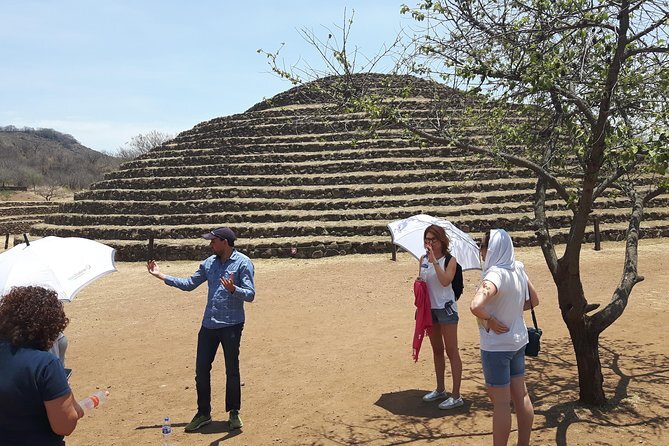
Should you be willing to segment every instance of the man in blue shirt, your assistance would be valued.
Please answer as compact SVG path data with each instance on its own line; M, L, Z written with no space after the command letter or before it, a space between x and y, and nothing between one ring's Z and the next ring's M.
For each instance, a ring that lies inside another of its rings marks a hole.
M154 260L150 260L147 265L148 272L166 284L187 291L192 291L206 281L208 285L208 299L198 337L196 364L196 382L198 411L191 422L185 428L185 432L192 432L211 422L211 392L210 373L219 343L223 348L226 371L226 412L230 412L230 428L239 430L243 425L239 413L241 402L241 387L239 367L239 348L245 317L243 304L254 300L255 295L254 276L254 267L249 257L237 251L234 247L236 236L230 228L221 227L201 236L209 241L214 254L203 261L197 271L189 278L177 278L163 274Z

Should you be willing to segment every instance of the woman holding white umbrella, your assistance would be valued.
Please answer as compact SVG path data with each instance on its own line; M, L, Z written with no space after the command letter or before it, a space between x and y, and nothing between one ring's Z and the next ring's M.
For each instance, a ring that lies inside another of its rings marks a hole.
M430 341L433 353L437 386L435 390L423 396L423 400L429 402L444 399L439 405L439 409L451 409L464 405L460 392L462 369L462 363L459 353L457 334L458 323L459 319L455 295L452 286L452 282L456 272L456 259L448 253L450 242L443 227L436 225L431 225L424 230L423 238L426 254L419 259L419 278L426 282L431 305L432 327L430 334ZM445 351L450 363L452 378L452 386L450 397L445 390Z
M116 271L115 262L115 249L96 241L77 237L68 237L64 238L51 236L30 242L25 234L26 242L0 254L0 297L15 287L32 286L46 287L55 291L59 300L71 301L87 285L108 274ZM65 366L65 354L68 344L67 337L61 332L50 349L51 353L58 357Z

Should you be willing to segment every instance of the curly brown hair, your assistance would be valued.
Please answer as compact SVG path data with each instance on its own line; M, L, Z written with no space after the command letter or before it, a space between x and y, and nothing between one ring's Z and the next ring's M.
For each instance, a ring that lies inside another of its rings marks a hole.
M15 347L30 347L42 350L49 350L59 335L65 329L69 322L64 312L62 304L58 299L56 291L34 286L14 287L10 292L0 299L0 338L6 339Z

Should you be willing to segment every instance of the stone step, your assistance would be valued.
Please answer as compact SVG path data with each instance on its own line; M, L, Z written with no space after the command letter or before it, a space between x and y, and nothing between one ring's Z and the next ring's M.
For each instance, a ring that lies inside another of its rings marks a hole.
M311 126L309 131L316 130L320 128L337 129L354 132L379 127L378 122L372 120L363 113L345 113L333 107L313 107L290 110L283 109L267 110L262 112L238 114L214 119L201 123L190 129L179 134L173 141L177 143L185 139L201 135L240 129L276 129L280 131L284 128L295 129L304 126ZM402 108L405 114L410 114L416 122L430 123L434 118L434 107L424 101L404 101ZM458 122L463 111L459 107L439 109L441 113L451 115L451 122ZM525 119L517 116L511 116L507 119L511 122Z
M0 234L15 234L26 233L30 232L32 227L38 224L42 224L43 219L39 218L28 218L24 216L20 216L22 217L0 222Z
M391 253L393 246L390 240L390 235L387 233L379 236L319 237L294 237L290 239L276 238L252 239L239 239L236 243L236 248L254 258L268 258L272 257L287 258L314 258L347 254ZM196 261L212 254L206 241L197 237L187 239L177 240L155 238L152 258L159 260L175 260L192 259ZM111 240L99 240L117 249L116 261L145 261L149 259L148 240ZM657 238L669 236L669 224L665 220L642 222L641 238ZM610 223L600 225L601 240L624 240L627 228L626 223ZM511 231L515 246L537 246L536 234L532 231ZM565 229L552 230L552 238L555 243L560 244L566 241L569 232ZM594 243L594 233L591 226L586 231L584 239L586 243ZM484 231L470 233L475 240L480 240Z
M346 109L331 103L326 102L319 104L286 104L286 106L270 106L261 110L252 108L243 113L219 117L199 123L190 130L206 128L213 128L233 122L238 122L246 120L251 121L257 119L261 122L271 122L276 119L283 119L290 118L295 119L312 117L312 118L325 120L331 117L335 119L370 119L364 112L350 112ZM436 109L446 115L452 115L456 118L462 115L464 108L471 105L480 106L485 104L485 99L471 101L471 98L459 98L452 100L433 101L434 97L395 97L386 99L386 104L393 106L404 112L404 116L434 118ZM522 107L514 106L509 103L508 110L511 117L523 117L519 111Z
M18 213L10 215L0 215L0 224L20 220L28 219L36 221L43 220L45 217L55 213L29 212L31 213L25 212L27 213Z
M207 138L220 138L254 136L293 136L300 137L304 135L345 134L352 138L365 138L372 134L387 133L401 134L408 138L407 132L398 124L385 124L381 127L377 121L366 118L357 118L343 117L335 118L320 116L306 116L292 119L279 118L254 121L248 119L231 121L225 125L213 125L195 129L189 132L180 134L173 140L172 145L201 139L205 134ZM467 121L459 111L450 118L451 125L462 126L465 135L481 135L487 132L477 127L466 127ZM426 113L422 116L412 116L412 123L416 128L431 129L435 119ZM518 117L511 117L505 120L509 124L526 121L526 118Z
M282 162L326 161L350 159L401 158L414 158L418 156L438 156L444 158L455 158L441 146L420 148L412 145L389 146L391 147L367 145L362 148L349 142L335 145L328 150L320 144L304 144L300 145L290 144L275 146L271 148L265 145L251 145L231 147L223 146L215 148L189 149L187 155L181 150L165 151L160 157L148 158L130 162L125 164L124 168L147 167L161 165L179 159L183 159L198 165L203 165L203 159L207 159L211 162L267 162L271 161Z
M336 122L345 123L347 127L355 129L358 123L365 125L370 121L369 117L362 112L354 113L347 113L336 107L324 105L315 105L310 107L279 107L256 112L249 112L211 119L198 124L190 129L179 134L182 135L198 134L240 126L260 126L270 124L278 124L289 125L295 122L299 123L312 121L318 123L327 123ZM434 119L434 104L424 100L409 100L396 100L404 113L418 119ZM440 107L440 113L451 116L456 120L462 113L462 108L459 104L453 107Z
M219 199L168 201L155 201L78 200L64 205L62 212L98 214L131 214L144 213L154 215L162 215L171 213L194 214L220 212L222 208L229 212L237 212L279 210L328 210L367 209L379 207L426 206L437 206L447 202L452 206L459 206L474 203L497 203L501 202L531 200L533 196L533 191L506 191L502 190L480 193L474 192L463 195L444 193L408 194L403 196L355 197L328 200L312 199L278 199L268 200L255 198ZM554 193L549 193L548 198L554 198Z
M227 140L222 142L212 139L176 145L161 146L162 151L154 149L150 152L122 165L122 167L137 162L143 162L147 160L197 155L207 156L218 155L229 156L255 154L259 155L275 153L326 153L357 149L364 150L382 150L410 148L415 145L405 139L389 138L378 138L370 139L352 139L328 142L318 141L283 141L255 143L249 143ZM448 156L464 156L470 154L456 148L448 148ZM444 146L433 145L436 149Z
M488 162L481 162L481 167L474 168L479 160L473 157L465 162L459 159L445 159L441 157L417 157L412 158L344 159L332 161L309 161L293 162L285 159L281 162L270 160L256 163L214 162L202 164L180 164L176 162L172 165L140 168L122 169L105 175L105 179L150 177L227 176L251 175L262 176L282 175L333 174L361 172L377 172L381 171L406 172L429 169L443 171L457 177L466 177L464 170L469 175L479 175L488 174L494 177L501 171L511 172L515 175L521 175L525 172L529 175L529 169L517 168L512 169L496 166Z
M267 144L276 142L281 143L312 143L316 142L329 143L346 141L353 143L360 139L369 139L371 135L361 134L353 134L349 132L334 132L291 134L264 134L262 131L247 135L220 135L208 133L201 135L193 135L189 138L182 136L166 147L170 150L179 145L185 149L195 147L237 146L244 145ZM405 145L411 141L404 129L385 129L377 132L377 138L401 141ZM478 128L474 127L462 130L461 139L468 142L476 142L485 141L489 136Z
M0 201L0 235L27 233L34 224L41 223L47 215L51 215L57 212L62 202L30 201Z
M49 217L45 222L50 224L66 226L82 226L100 224L135 226L145 226L191 224L201 224L216 225L223 222L227 224L247 222L252 223L274 223L283 222L367 220L388 221L404 218L410 215L424 213L449 219L454 216L475 215L487 215L491 213L523 212L528 214L533 212L530 204L518 203L490 205L482 206L479 202L471 205L453 206L406 206L387 208L320 210L279 210L226 212L177 214L165 215L130 214L97 215L91 214L62 213ZM559 201L547 202L547 210L559 210L563 208Z
M466 216L478 216L522 214L531 219L535 217L533 207L529 201L489 204L476 203L458 206L424 205L361 209L313 210L279 210L223 212L193 212L186 214L178 214L173 211L168 215L156 215L146 214L146 210L142 208L143 214L105 214L61 213L46 218L45 223L64 226L112 225L139 226L163 226L204 224L213 226L220 225L222 221L228 224L239 223L318 222L330 221L371 220L386 222L403 218L412 215L425 213L447 219L460 219ZM601 213L607 210L628 209L626 199L613 200L601 201L598 206ZM664 207L649 208L646 213L649 218L659 219L663 215L669 217L669 199L665 199ZM546 203L546 211L564 211L565 207L562 201L554 200Z
M249 153L265 153L285 151L316 152L336 151L341 148L348 149L367 148L371 149L382 148L403 148L415 145L411 140L399 135L380 135L373 139L357 138L347 134L325 134L308 137L284 137L280 136L252 137L203 138L190 142L183 142L176 146L171 146L165 154L174 154L181 151L184 155L195 149L215 149L222 155L235 155ZM480 145L487 139L484 135L476 134L471 138L462 138L467 142ZM453 148L448 151L456 156L462 156L468 154L462 149ZM161 158L160 153L153 151L139 159ZM269 150L262 150L262 148L276 143L275 149Z
M339 176L346 176L349 180L348 184L354 183L359 177L362 183L368 183L370 175L379 177L382 175L386 177L383 182L390 184L396 183L395 178L406 178L406 174L415 173L430 173L433 178L446 181L458 181L487 178L531 177L531 173L528 169L495 167L483 167L475 169L459 169L455 163L426 159L401 162L379 161L375 162L355 161L344 161L332 163L253 163L234 165L183 166L163 167L117 171L106 175L103 181L127 178L134 179L150 178L158 180L166 177L171 178L175 187L186 187L179 184L179 178L187 178L189 182L203 182L194 178L209 178L205 185L231 184L227 181L230 177L233 184L242 185L249 182L244 179L251 176L256 179L253 183L263 185L262 178L267 178L269 185L278 180L271 177L280 177L279 181L285 185L287 179L298 179L297 184L305 183L298 178L329 178L326 184L337 185ZM319 181L313 184L322 184L326 181ZM366 180L361 174L369 176ZM377 183L382 180L371 181ZM98 188L97 183L94 188Z
M533 190L536 181L531 178L514 178L513 180L501 179L489 179L485 181L467 180L452 182L429 182L394 185L377 184L373 185L359 185L341 186L335 185L262 187L249 186L249 187L226 186L202 188L182 188L156 189L144 191L138 190L120 190L110 189L90 190L75 194L75 200L162 201L177 201L198 199L204 197L211 199L263 198L268 199L317 199L328 200L342 198L396 196L418 194L433 194L440 195L445 193L458 194L487 191L494 191L504 188L512 190Z
M113 202L99 206L99 202L93 202L95 212L87 212L83 202L74 203L57 214L47 217L45 223L60 225L84 225L108 223L114 225L123 224L131 226L188 224L205 223L217 225L221 222L234 223L249 222L253 223L266 222L294 221L393 220L416 214L424 213L449 219L455 216L517 213L522 212L532 216L534 212L530 196L517 201L505 199L506 195L495 197L459 197L459 199L437 200L427 203L419 198L402 200L390 200L386 203L375 202L363 203L369 207L353 206L345 209L340 206L329 208L310 208L306 202L302 208L295 207L300 203L293 203L292 209L279 202L274 209L252 210L250 205L241 206L242 210L221 212L219 204L213 206L208 202L190 203L176 209L174 204L166 203L148 208L142 203L133 202L131 206L125 206L121 209ZM629 208L629 203L625 197L614 197L607 199L599 199L594 209L604 209ZM669 195L656 198L650 211L669 207ZM565 204L560 200L553 199L546 202L546 210L565 210ZM375 204L385 204L385 207L371 207ZM189 213L180 213L176 210L189 210ZM112 213L100 213L106 209ZM136 213L125 213L126 209ZM479 200L485 198L485 203Z
M0 217L9 216L21 216L25 215L38 214L43 215L53 213L57 211L60 203L56 203L47 205L27 205L29 206L18 205L5 207L4 202L0 202Z
M17 207L46 207L57 206L59 202L53 201L48 202L46 201L0 201L0 209L10 208Z
M347 147L335 150L315 152L311 151L296 151L276 152L222 154L216 149L190 149L188 157L180 153L169 152L170 156L164 156L160 158L145 158L123 164L120 170L129 170L141 168L169 167L177 165L202 166L213 164L251 163L282 163L329 162L336 161L390 159L395 160L412 159L440 159L456 165L469 167L475 165L483 167L495 167L494 161L475 156L464 157L451 155L446 147L418 147L411 146L398 148L368 148L360 149Z
M69 213L82 213L99 215L130 214L167 215L171 213L180 214L202 214L219 213L223 210L228 213L236 213L271 211L343 211L366 210L376 208L396 208L411 207L416 209L448 205L452 207L458 207L470 205L493 205L499 203L525 203L530 207L535 193L528 187L524 189L508 189L492 184L492 188L484 188L478 191L464 190L455 185L408 194L401 195L391 194L372 197L364 196L326 199L309 199L277 198L270 200L252 197L222 198L171 201L151 200L87 200L83 199L63 204L60 212ZM600 207L612 200L616 207L627 206L627 198L612 195L603 197L594 206ZM655 206L666 206L669 195L663 195L650 202ZM557 200L557 194L550 190L547 194L547 200Z
M443 170L422 169L410 172L380 171L372 173L368 172L351 172L335 174L302 174L298 175L290 174L268 176L262 175L199 176L181 177L142 177L118 178L99 181L90 186L90 190L113 189L160 189L183 188L202 188L215 187L224 184L230 187L236 186L240 187L313 186L323 185L332 186L337 185L404 184L453 180L454 174Z
M303 236L354 236L358 235L375 236L384 234L387 230L386 224L390 220L355 220L333 221L312 220L310 221L290 221L259 223L245 223L241 226L230 225L236 232L240 238L287 238ZM44 223L36 225L32 231L39 235L50 234L69 237L81 234L94 239L116 238L130 240L144 240L150 237L179 239L192 238L194 234L206 233L210 227L218 225L218 221L201 221L192 224L164 225L160 226L152 225L135 226L107 224L101 225L61 226ZM463 215L451 219L454 224L466 231L482 232L489 227L509 228L514 231L532 231L535 226L533 214L525 212L490 215ZM629 209L604 209L595 211L593 215L598 217L601 224L625 222L629 218ZM571 211L547 211L548 226L556 229L568 227L571 221ZM648 210L645 214L648 220L669 222L669 208Z
M423 161L427 167L432 167L431 163L439 162L444 163L451 169L489 169L496 170L501 168L494 160L474 155L464 156L458 156L450 153L450 149L439 147L422 148L416 147L397 148L359 149L344 148L334 151L310 152L286 152L257 154L253 153L219 155L212 149L190 150L199 155L187 156L178 153L173 156L153 159L143 159L126 163L116 172L107 175L106 178L118 178L127 177L135 172L141 172L145 169L170 168L174 169L180 166L202 166L238 164L250 164L254 166L275 165L279 164L287 166L308 166L315 164L342 163L345 167L347 163L364 161L365 165L370 166L370 170L379 171L374 162L386 162L390 160L396 163ZM570 170L568 162L565 172ZM524 170L520 168L513 168L517 171Z
M289 136L267 137L218 137L204 136L192 140L168 143L153 150L137 159L161 158L165 155L180 153L187 156L191 150L213 149L224 155L290 151L312 152L316 151L336 151L342 148L356 148L365 149L403 147L409 147L416 144L413 139L394 131L380 132L374 135L351 135L347 133L308 135L296 137ZM491 142L489 135L478 132L474 132L471 138L462 138L466 141L484 144ZM449 148L449 153L456 153L460 156L471 154L461 149Z

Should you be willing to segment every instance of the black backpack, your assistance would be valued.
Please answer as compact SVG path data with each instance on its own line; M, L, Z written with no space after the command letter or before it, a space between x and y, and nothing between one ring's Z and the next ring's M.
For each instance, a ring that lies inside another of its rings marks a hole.
M451 284L452 288L454 292L456 301L459 299L463 292L464 288L464 284L462 268L460 264L456 262L456 271ZM445 262L445 268L448 264L452 256L447 252Z

